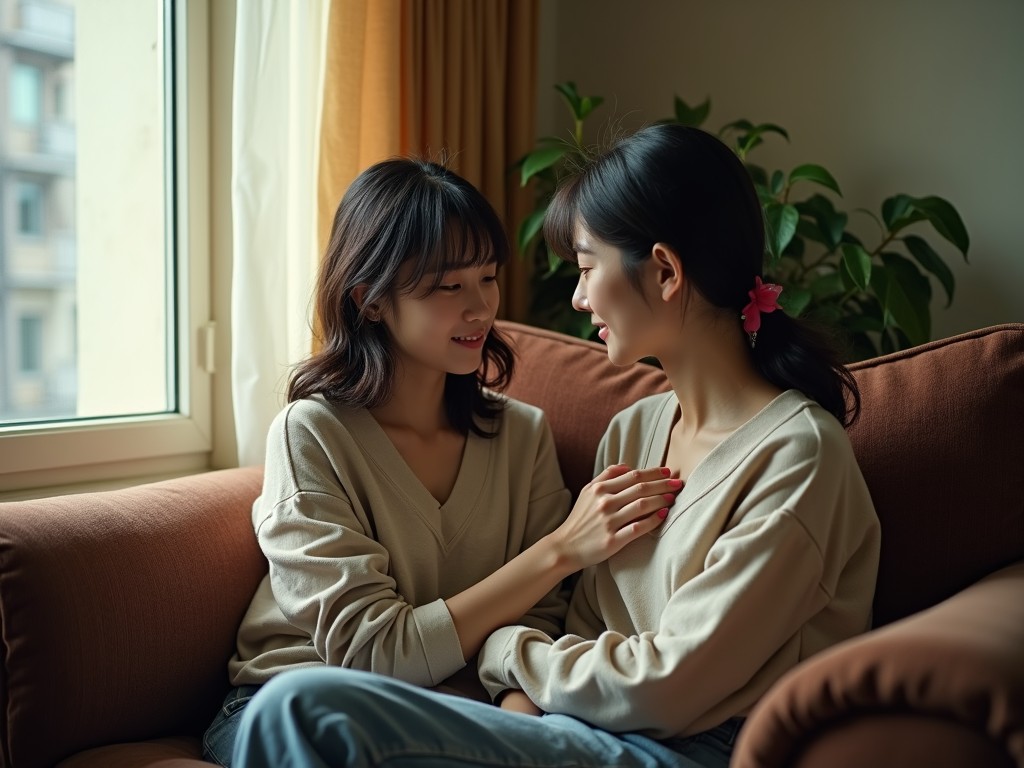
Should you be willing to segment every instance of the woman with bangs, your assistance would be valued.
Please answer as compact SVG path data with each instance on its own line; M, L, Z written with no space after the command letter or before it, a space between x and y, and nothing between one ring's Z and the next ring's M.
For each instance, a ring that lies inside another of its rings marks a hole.
M679 489L664 523L585 569L575 585L562 636L524 622L496 628L479 651L479 677L500 708L405 687L394 681L327 687L301 669L272 682L256 697L241 726L234 757L249 766L407 766L661 767L728 766L747 713L781 676L811 655L868 629L879 555L879 522L844 428L856 418L860 394L826 336L778 307L779 286L763 281L764 219L749 173L732 150L711 134L677 124L647 126L600 155L558 190L545 219L545 241L580 268L572 306L590 316L615 365L656 357L672 389L640 400L613 417L598 447L595 469L623 464L644 472L667 466Z
M326 686L348 687L363 676L379 682L382 676L447 695L487 700L476 671L475 657L490 631L515 622L555 637L562 632L567 603L563 580L582 567L605 558L662 522L675 484L661 467L637 472L623 466L610 467L585 488L571 511L549 428L541 410L498 394L514 372L514 354L494 325L499 299L496 274L510 256L506 233L492 207L472 185L438 163L395 158L369 167L353 182L338 207L315 293L323 347L292 372L286 405L269 429L263 488L253 507L253 525L269 567L242 621L228 671L232 688L204 737L204 758L229 766L238 724L255 692L278 674L306 667Z

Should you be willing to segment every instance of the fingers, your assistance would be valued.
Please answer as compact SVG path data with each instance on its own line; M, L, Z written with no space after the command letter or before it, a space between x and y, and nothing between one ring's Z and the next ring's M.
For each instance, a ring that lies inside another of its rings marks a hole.
M657 512L634 520L616 531L613 538L620 548L640 537L655 530L664 520L667 515L668 509L663 508Z
M671 471L665 467L657 467L645 469L630 469L621 465L613 465L597 476L593 482L595 484L600 483L603 492L616 494L635 486L650 483L662 483L658 487L651 486L647 489L653 492L662 492L671 486L663 485L670 480ZM622 468L626 471L617 471L608 478L602 476L611 470Z

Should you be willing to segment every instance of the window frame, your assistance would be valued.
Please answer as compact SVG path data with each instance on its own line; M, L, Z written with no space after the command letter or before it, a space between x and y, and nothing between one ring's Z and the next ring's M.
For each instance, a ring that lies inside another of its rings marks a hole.
M178 255L168 287L173 293L171 329L177 361L176 379L168 384L177 390L177 412L142 416L0 426L0 500L52 493L109 483L120 478L155 478L208 469L212 447L212 418L213 328L210 318L210 187L209 18L203 3L186 0L166 0L165 22L172 26L172 43L168 71L172 73L175 89L175 104L167 119L174 122L175 145L166 162L173 165L175 215L168 228Z

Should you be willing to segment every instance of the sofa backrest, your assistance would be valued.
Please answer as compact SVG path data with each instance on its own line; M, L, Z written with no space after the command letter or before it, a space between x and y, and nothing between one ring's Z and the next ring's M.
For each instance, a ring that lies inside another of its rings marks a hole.
M862 416L848 431L882 523L882 548L874 611L875 626L896 620L937 603L989 573L1024 557L1024 324L1005 324L959 335L850 366L864 398Z
M862 414L848 432L882 523L882 551L874 609L875 625L884 624L936 603L987 574L1024 556L1024 324L1006 324L956 336L851 366L862 393ZM596 446L613 413L642 397L668 387L662 371L642 363L620 369L609 362L603 345L508 322L502 326L521 353L509 394L543 408L548 413L567 484L575 494L591 478Z
M231 469L120 490L0 504L0 767L41 768L88 747L182 733L200 733L213 717L228 685L225 662L233 652L237 626L267 565L252 532L251 507L261 484L261 469Z

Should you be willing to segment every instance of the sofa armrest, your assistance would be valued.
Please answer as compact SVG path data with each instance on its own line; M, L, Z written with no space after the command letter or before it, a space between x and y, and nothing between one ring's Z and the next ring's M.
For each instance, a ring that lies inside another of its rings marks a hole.
M233 650L237 626L267 566L252 531L251 507L261 488L262 468L226 469L125 489L0 504L0 768L49 766L74 752L111 743L201 733L213 715L228 685L226 663Z
M842 643L802 663L779 680L753 709L741 733L731 765L741 768L764 768L768 766L925 765L1024 765L1024 565L1023 561L997 571L933 608Z

